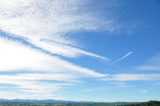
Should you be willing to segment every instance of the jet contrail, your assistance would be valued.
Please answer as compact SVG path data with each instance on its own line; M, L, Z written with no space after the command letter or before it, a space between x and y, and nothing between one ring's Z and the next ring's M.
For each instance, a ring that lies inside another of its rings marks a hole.
M123 56L118 59L111 64L115 64L124 59L131 55L133 52L131 51L127 53Z

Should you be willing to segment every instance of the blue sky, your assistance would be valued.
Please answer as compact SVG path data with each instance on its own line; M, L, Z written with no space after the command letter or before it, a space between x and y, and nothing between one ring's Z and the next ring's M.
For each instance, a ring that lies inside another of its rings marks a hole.
M108 102L119 101L137 101L160 100L159 92L160 86L160 46L159 39L160 32L159 30L160 26L159 22L160 16L160 2L157 0L93 0L43 0L0 0L0 98L13 99L57 99L64 100L87 101L104 101Z

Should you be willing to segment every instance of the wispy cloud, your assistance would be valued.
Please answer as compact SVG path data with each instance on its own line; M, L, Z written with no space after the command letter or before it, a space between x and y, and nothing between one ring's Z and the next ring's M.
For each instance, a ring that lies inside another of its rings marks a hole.
M111 64L115 64L123 60L129 56L134 52L131 51L127 53L123 56L118 59Z
M160 70L160 66L150 65L144 65L135 67L137 70L141 70L148 71L153 70L151 71L156 70Z
M86 74L93 76L91 75L96 76L98 75L103 76L103 74L98 73L89 69L81 67L69 62L54 56L50 56L40 52L32 49L28 47L24 47L21 45L15 42L14 42L3 40L0 39L0 53L1 51L0 59L1 57L0 64L0 71L25 70L41 71L50 72L64 72L64 70L69 70L72 72L82 73L88 75Z
M7 37L9 38L2 37L1 32L0 33L0 72L8 72L8 75L0 74L0 84L10 84L17 88L18 91L15 92L11 90L5 91L0 91L1 97L8 98L37 98L39 99L56 98L56 93L62 89L72 86L81 82L85 78L89 78L109 80L118 80L122 81L131 80L147 79L147 75L113 75L107 75L85 67L77 65L65 59L66 58L77 58L82 55L89 56L96 58L105 60L109 60L109 58L88 51L83 49L77 41L70 36L66 36L71 32L88 31L96 31L104 29L106 31L110 32L114 32L120 26L115 24L114 20L107 17L104 18L101 14L100 16L97 11L93 12L89 5L89 1L83 0L0 0L0 30L6 33L6 35L11 35ZM128 57L133 52L128 52L128 53L114 62L114 64ZM16 71L20 71L20 74L13 75L9 75L9 72L14 72ZM149 79L160 77L155 75L149 75ZM22 40L28 43L26 45L23 44ZM21 73L22 70L28 73ZM10 39L13 37L15 39Z
M88 4L88 2L87 1L83 1L77 0L76 1L70 0L66 1L62 0L56 0L52 1L48 0L30 0L26 1L20 0L11 0L7 1L5 0L1 0L0 7L0 26L1 30L5 31L8 33L14 34L16 35L27 39L27 41L35 45L36 46L55 54L62 56L69 57L76 57L82 55L92 56L93 57L102 59L106 59L108 58L80 49L81 48L76 48L77 44L74 40L65 35L66 33L84 30L96 30L101 29L104 25L107 30L113 29L114 26L112 20L107 19L109 20L104 21L103 19L101 20L98 16L96 12L95 13L85 9ZM55 42L46 42L49 40L53 41ZM43 39L47 39L44 43Z
M113 75L109 75L106 77L101 79L108 81L131 81L142 80L140 81L147 80L160 80L160 75L158 74L111 74Z
M10 98L20 98L18 97L25 98L32 98L36 99L37 97L41 95L42 96L38 99L52 98L56 96L57 91L58 91L66 87L68 87L72 86L78 82L70 82L66 80L68 79L73 79L73 77L71 78L71 76L66 74L65 75L61 74L60 75L56 74L50 74L52 73L46 74L37 74L29 73L31 74L27 74L9 75L0 75L0 84L10 84L15 85L15 86L18 91L15 92L14 90L8 90L8 94L10 94L14 93L18 95L18 96L5 95L4 97L8 96ZM55 80L57 80L60 79L61 83L55 82ZM53 81L51 82L47 82L48 80ZM21 93L21 97L20 95L17 94L20 93ZM11 88L13 87L8 86ZM46 82L43 81L46 80ZM32 94L34 95L29 95ZM75 76L74 77L75 79Z
M134 67L136 70L151 71L155 71L158 70L159 72L160 68L160 54L157 54L150 59L149 60L146 64L142 65L141 65Z
M32 48L29 46L24 47L24 46L20 44L15 41L4 39L0 39L0 71L9 72L13 72L17 70L20 72L22 71L21 75L0 75L0 84L12 84L17 86L17 90L18 88L22 93L24 97L22 98L32 98L36 99L39 95L43 95L42 98L48 98L55 97L50 95L54 93L54 94L62 88L73 86L72 84L76 84L80 82L85 78L100 78L106 76L106 75L84 67L79 66L55 56L51 56ZM54 83L47 83L44 81L50 81ZM6 93L11 95L14 91ZM23 96L15 96L15 98L21 97ZM33 93L32 97L28 94L30 94ZM24 72L23 71L28 72L23 74L22 73ZM54 81L59 81L55 84ZM11 99L13 97L7 96Z
M139 90L139 92L143 93L147 93L149 91L145 90Z
M66 35L70 32L76 32L85 30L88 31L94 31L101 30L102 26L106 31L113 31L117 28L113 24L113 20L105 20L98 15L97 12L90 11L88 1L84 0L53 0L55 1L47 0L0 0L0 31L3 31L3 33L0 32L0 72L26 71L28 73L22 73L14 75L0 75L0 84L11 84L15 85L18 90L15 94L14 91L0 91L1 97L14 98L39 98L39 94L43 99L50 98L56 98L55 93L61 89L65 87L72 86L72 84L76 84L81 82L85 78L100 78L106 76L106 74L100 73L82 66L77 65L66 60L62 57L72 58L76 58L82 55L90 56L96 58L105 60L109 60L109 58L93 53L87 51L80 48L79 43L71 37ZM23 96L18 95L19 91ZM48 83L49 80L53 83Z
M37 42L35 41L33 42L31 42L31 43L36 45L37 47L46 48L44 49L51 52L51 53L67 57L78 57L82 54L88 56L90 56L96 58L105 60L109 60L109 58L105 57L89 52L76 47L75 47L61 43L57 42L52 42L54 41L50 42L38 41Z

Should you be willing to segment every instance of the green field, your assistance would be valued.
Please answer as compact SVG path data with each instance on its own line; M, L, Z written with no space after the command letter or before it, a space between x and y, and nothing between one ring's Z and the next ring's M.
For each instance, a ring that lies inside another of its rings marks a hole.
M134 103L126 103L122 104L118 103L119 104L113 103L110 104L106 103L71 103L57 104L41 104L27 103L17 103L19 102L15 103L9 102L0 103L0 106L160 106L160 102L158 101L151 101L147 102L137 103L132 104Z

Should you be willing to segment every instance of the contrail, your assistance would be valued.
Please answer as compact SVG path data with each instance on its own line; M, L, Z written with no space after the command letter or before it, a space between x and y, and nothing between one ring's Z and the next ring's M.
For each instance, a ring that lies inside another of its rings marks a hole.
M129 56L134 52L131 51L127 53L123 56L118 59L111 64L115 64L121 61Z

